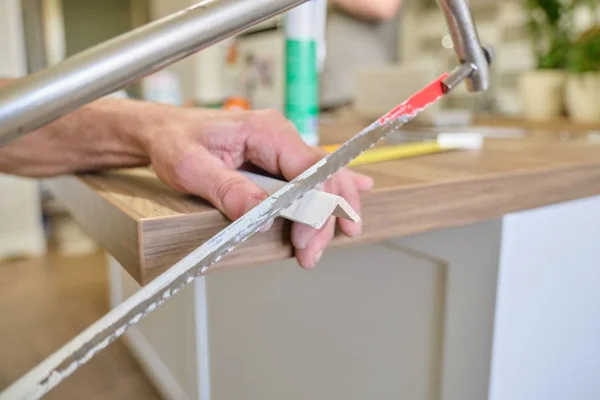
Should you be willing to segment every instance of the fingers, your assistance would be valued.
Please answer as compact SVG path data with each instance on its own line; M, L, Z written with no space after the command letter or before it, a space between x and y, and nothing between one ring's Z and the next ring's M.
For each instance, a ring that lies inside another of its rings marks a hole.
M358 193L354 188L352 184L350 175L346 172L342 171L332 178L322 184L319 190L342 196L359 214L360 210L360 199ZM294 224L291 235L291 239L293 246L297 249L303 250L307 248L311 245L314 238L319 232L319 231L307 225L299 224ZM360 225L350 221L345 221L344 228L344 233L353 236L360 234Z
M291 238L292 244L296 250L303 250L307 249L309 245L312 241L314 237L320 231L307 225L299 223L295 223L292 225Z
M153 167L161 179L174 188L206 199L232 220L236 220L268 197L266 192L236 170L248 161L274 175L281 175L287 180L293 179L327 155L325 151L306 145L292 124L280 114L272 111L250 112L211 114L205 112L206 122L198 121L195 117L190 119L191 123L179 135L167 135L156 135L157 141L151 148L151 159ZM332 216L321 230L316 230L300 224L294 224L292 230L292 240L299 263L307 269L315 266L324 250L334 237L336 221ZM326 182L321 189L344 197L356 211L360 212L360 192L369 190L374 186L371 178L344 168ZM339 221L341 232L349 236L359 235L362 230L361 225L348 221Z
M296 250L296 256L300 265L306 268L313 268L320 258L319 254L327 247L334 236L336 219L332 217L328 221L324 228L320 230L316 230L308 226L297 223L293 225L291 237L292 243ZM372 186L372 179L363 175L347 170L342 170L329 180L325 182L321 190L336 194L346 199L355 211L360 214L361 209L359 189L369 190ZM338 219L338 223L343 234L352 237L359 236L362 232L362 222L357 223L349 220Z
M350 171L345 170L340 172L334 179L335 179L339 187L338 194L345 199L356 212L360 215L361 213L361 208L360 195L355 182L356 177L352 175ZM346 235L352 237L358 237L362 232L362 220L357 222L349 220L340 219L339 224L341 231Z
M360 193L372 190L374 183L373 179L368 176L345 169L338 174L340 179L341 195L360 216L362 214L360 197ZM362 234L362 220L358 222L354 222L349 220L340 219L339 224L341 231L346 235L352 237L356 237Z
M246 139L246 159L269 173L282 176L289 180L293 179L327 155L324 150L312 147L304 143L294 126L284 117L280 113L270 110L247 113L243 128ZM354 183L359 191L367 191L373 188L373 179L357 172L350 172Z
M358 173L353 171L349 171L352 177L353 182L360 193L361 192L366 192L372 190L374 186L374 182L372 178L366 175Z
M220 153L236 149L235 153L244 161L248 161L273 175L281 175L287 180L293 179L327 155L325 151L305 144L292 124L278 112L266 110L240 114L235 117L241 119L241 127L235 141L232 139L226 142L226 146L216 137L217 143L211 143L212 152L219 148L220 159L227 159ZM319 256L333 238L337 219L331 218L320 231L301 224L294 224L292 230L292 243L296 249L296 253L299 263L306 268L313 268L319 260ZM261 201L263 197L250 189L237 173L226 174L218 171L213 173L215 181L203 196L225 211L226 215L235 218L244 213L240 211L247 205L229 199L229 193L232 199L241 197L240 193L251 193L255 200ZM345 199L360 214L360 192L368 191L374 186L371 178L344 168L324 184L322 190L339 195ZM362 224L343 220L338 223L343 234L350 236L359 236L362 231ZM238 153L237 141L241 136L243 149ZM207 176L209 180L214 179Z
M326 155L324 151L311 147L304 143L294 126L284 117L280 113L269 110L249 113L243 127L246 137L246 156L247 160L272 174L281 175L288 180L292 180Z
M310 269L314 268L318 263L324 251L333 238L335 231L335 217L331 217L322 229L314 232L314 234L311 239L307 244L305 248L297 248L296 255L298 262L303 268ZM307 227L296 223L292 229L295 230Z
M201 197L207 200L232 220L236 220L256 206L268 196L266 192L250 180L238 172L230 169L219 159L204 151L200 151L189 155L176 168L177 184L190 193Z
M246 158L254 164L273 174L282 175L289 180L293 179L320 160L328 154L323 150L311 147L304 143L295 129L289 122L278 113L268 112L254 114L256 118L252 118L246 122ZM323 229L318 231L302 224L293 224L291 239L299 263L306 268L314 267L320 254L333 238L335 229L335 218L332 218ZM360 192L370 190L373 186L372 178L344 169L325 182L321 190L342 196L360 215ZM362 223L344 220L340 220L339 225L343 234L353 237L362 234Z

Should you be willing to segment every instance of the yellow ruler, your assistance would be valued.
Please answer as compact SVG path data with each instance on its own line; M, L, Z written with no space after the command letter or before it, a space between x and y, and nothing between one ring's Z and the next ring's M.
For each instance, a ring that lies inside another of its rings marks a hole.
M374 148L364 152L348 165L352 166L370 164L420 156L457 150L478 150L482 148L483 144L483 135L476 133L439 133L436 139L429 139L421 141L410 142L401 144ZM342 145L332 145L321 147L330 154L335 151Z
M349 166L363 165L395 160L443 152L451 150L450 148L441 146L435 139L430 141L426 141L374 148L366 151L351 162ZM329 153L331 153L341 146L339 145L322 146L322 148Z

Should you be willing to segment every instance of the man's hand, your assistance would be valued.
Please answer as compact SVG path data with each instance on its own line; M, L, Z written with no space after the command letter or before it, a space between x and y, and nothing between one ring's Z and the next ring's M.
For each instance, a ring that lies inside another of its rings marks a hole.
M305 145L293 125L278 112L270 111L232 112L161 107L165 114L159 117L145 133L143 142L153 167L160 179L177 190L197 195L209 201L232 220L239 218L266 198L268 194L236 170L248 162L272 174L292 180L326 155L323 151ZM334 235L336 221L333 216L325 227L318 231L301 224L295 224L292 229L292 242L296 250L296 256L300 265L306 268L314 267ZM359 192L370 190L373 184L371 178L348 170L342 170L325 183L323 190L343 196L355 210L360 211ZM339 219L338 224L342 232L350 237L361 234L361 224Z
M137 101L114 99L104 99L91 104L37 131L27 135L0 150L0 172L32 177L45 177L87 170L96 170L104 168L138 166L151 164L160 179L176 190L196 195L207 200L232 220L240 217L268 196L264 191L236 170L249 162L272 174L291 180L325 156L324 152L306 145L290 122L276 111L259 111L237 112L173 107ZM292 229L292 240L299 263L306 268L314 267L334 234L336 222L333 217L322 230L316 231L304 225L295 224ZM359 193L372 188L371 178L343 169L323 185L323 190L343 196L358 213L360 209ZM361 234L361 224L341 219L338 224L342 232L350 237Z

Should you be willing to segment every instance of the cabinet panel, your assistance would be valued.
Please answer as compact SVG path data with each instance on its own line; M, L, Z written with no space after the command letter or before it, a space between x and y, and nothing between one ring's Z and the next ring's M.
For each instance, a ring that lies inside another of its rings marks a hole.
M276 399L399 399L436 399L435 381L439 375L438 351L441 338L438 329L441 316L441 291L444 267L431 260L384 246L375 245L327 252L318 268L313 271L304 271L291 262L227 272L207 277L208 319L212 400L241 398L261 400Z

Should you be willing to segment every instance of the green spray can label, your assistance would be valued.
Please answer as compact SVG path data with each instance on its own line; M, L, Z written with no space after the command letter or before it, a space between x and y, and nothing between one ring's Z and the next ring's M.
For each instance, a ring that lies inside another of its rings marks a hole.
M323 5L315 0L311 0L289 11L286 17L286 63L285 112L287 117L296 127L305 142L311 146L319 145L318 125L319 103L319 65L318 56L320 47L318 39L321 31L317 25L317 11L321 9L317 5Z
M286 79L285 110L287 118L294 124L307 144L318 145L319 83L319 78L317 68L317 44L315 40L299 40L287 39L286 44Z

